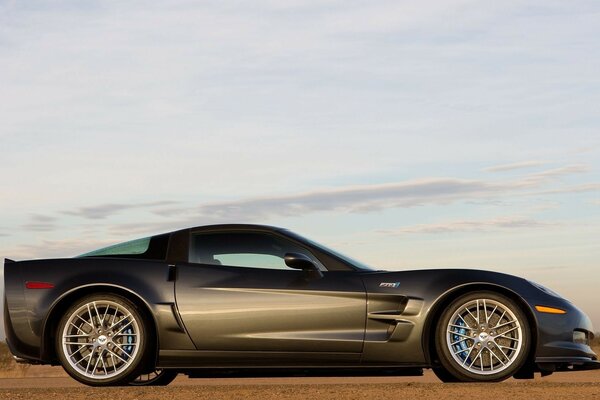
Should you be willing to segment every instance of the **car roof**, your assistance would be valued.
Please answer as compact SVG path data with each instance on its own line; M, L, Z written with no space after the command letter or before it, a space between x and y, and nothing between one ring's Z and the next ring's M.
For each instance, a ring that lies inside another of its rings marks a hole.
M203 225L191 227L176 231L176 232L183 231L191 231L212 230L210 231L219 230L234 230L238 229L243 230L251 230L274 231L281 231L285 229L283 228L274 226L259 224L211 224L207 225Z

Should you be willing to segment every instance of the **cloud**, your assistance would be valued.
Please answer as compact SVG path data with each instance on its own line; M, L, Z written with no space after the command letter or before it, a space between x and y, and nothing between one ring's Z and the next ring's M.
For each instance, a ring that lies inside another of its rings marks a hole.
M555 194L574 193L591 192L596 191L600 191L600 183L587 183L583 184L569 186L547 190L531 193L529 194L536 195L550 195Z
M46 223L50 223L56 221L57 218L56 217L39 214L31 214L31 220L35 222Z
M133 204L113 203L103 204L95 206L83 207L73 211L63 211L63 214L77 216L90 219L102 219L118 213L125 210L134 209L144 209L176 204L174 201L158 201L154 202Z
M509 164L505 164L489 167L484 169L485 172L501 172L520 169L531 168L539 166L546 165L548 162L539 161L535 161L530 161L518 162Z
M427 178L394 183L353 186L329 189L324 189L289 195L259 197L230 201L222 201L203 204L195 208L172 208L158 209L153 212L166 218L181 215L193 216L208 221L264 220L274 216L286 217L303 215L311 212L329 211L352 213L366 213L390 208L409 207L437 204L447 204L459 201L494 200L507 195L524 195L551 182L554 178L587 171L587 165L575 164L531 174L519 179L507 181L490 181L449 178ZM591 190L590 186L573 188L573 190Z
M584 164L573 164L547 170L532 174L528 175L527 179L543 179L554 178L558 177L577 173L581 173L589 171L589 167Z
M8 249L4 249L4 253L14 259L25 259L67 257L78 255L95 249L104 247L115 243L115 240L98 240L85 238L79 239L51 240L44 240L40 242L24 244L20 244Z
M57 225L50 223L30 223L22 225L22 228L29 231L46 232L52 231L56 229Z
M30 217L31 222L22 225L21 227L25 230L30 231L43 232L47 232L55 230L57 226L54 222L56 221L56 217L49 216L40 214L31 214Z
M460 220L441 223L425 224L420 224L401 228L393 230L378 230L379 233L395 235L408 234L433 234L463 232L485 232L501 230L524 229L535 229L559 226L559 223L537 221L529 218L513 216L501 217L485 220Z
M242 200L207 203L191 209L175 208L156 210L157 214L164 216L191 215L209 220L238 219L264 219L274 216L296 216L319 211L334 211L352 213L363 213L398 207L410 207L428 204L443 204L461 200L488 196L510 190L510 185L473 180L466 180L451 178L431 178L394 183L343 187L332 189L325 189L290 195L251 198Z

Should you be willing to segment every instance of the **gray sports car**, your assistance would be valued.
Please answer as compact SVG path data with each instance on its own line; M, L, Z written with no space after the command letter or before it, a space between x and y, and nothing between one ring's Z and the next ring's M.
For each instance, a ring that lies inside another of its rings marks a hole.
M74 378L89 385L167 385L179 372L194 376L221 371L250 370L262 375L274 371L297 370L327 373L396 371L414 373L430 367L442 381L500 381L509 377L532 378L537 371L545 375L558 371L599 368L600 363L589 345L594 330L588 317L566 300L546 288L522 278L488 271L451 269L386 272L372 268L285 229L253 225L218 225L192 228L123 243L72 258L20 261L5 260L5 324L8 346L19 362L59 364Z

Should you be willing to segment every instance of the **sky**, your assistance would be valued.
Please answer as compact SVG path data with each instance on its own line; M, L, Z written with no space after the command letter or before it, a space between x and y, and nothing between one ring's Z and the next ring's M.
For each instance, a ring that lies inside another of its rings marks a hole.
M586 311L600 330L600 134L600 3L596 1L326 1L52 1L0 1L0 257L21 259L74 256L103 246L184 227L215 223L260 223L286 227L381 269L482 268L526 277L556 290Z

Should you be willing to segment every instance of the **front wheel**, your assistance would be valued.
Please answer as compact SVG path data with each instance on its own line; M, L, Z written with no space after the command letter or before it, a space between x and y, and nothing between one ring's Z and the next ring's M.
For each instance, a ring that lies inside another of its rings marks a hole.
M135 305L126 298L108 293L99 293L82 298L69 308L59 323L56 336L56 349L60 361L67 373L82 383L93 386L102 386L127 384L139 375L148 344L147 329L140 313Z
M442 369L436 375L446 382L459 381L467 382L488 381L501 381L514 375L526 363L531 343L531 334L527 319L519 305L509 298L494 292L482 291L468 294L460 297L451 303L441 317L436 332L436 349Z

